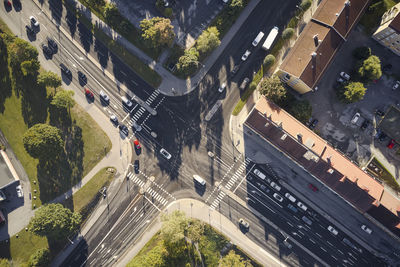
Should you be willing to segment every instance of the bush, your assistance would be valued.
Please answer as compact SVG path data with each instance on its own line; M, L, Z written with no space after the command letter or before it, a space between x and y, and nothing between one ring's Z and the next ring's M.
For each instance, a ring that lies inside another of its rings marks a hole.
M169 18L173 18L173 12L172 8L165 8L164 13L165 16Z
M283 31L282 36L282 38L285 40L287 40L291 39L294 35L294 29L292 28L287 28Z
M31 256L29 260L28 266L31 267L45 267L49 266L50 262L50 253L48 249L39 249L33 254Z
M358 73L363 80L368 82L369 81L375 80L379 79L382 75L381 64L380 60L377 56L373 55L371 55L371 56L364 60L361 67L359 68Z
M353 57L354 57L359 60L364 60L371 56L371 48L364 46L360 47L357 47L357 48L353 50Z
M274 55L269 54L264 58L263 65L266 71L267 70L268 70L274 65L276 60Z
M303 0L300 5L300 9L301 8L303 12L307 10L311 7L312 3L312 0Z

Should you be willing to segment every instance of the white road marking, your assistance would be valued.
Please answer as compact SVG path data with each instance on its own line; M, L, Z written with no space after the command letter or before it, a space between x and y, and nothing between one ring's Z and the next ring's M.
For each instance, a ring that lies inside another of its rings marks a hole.
M345 254L340 250L336 250L343 255Z
M320 233L315 232L315 234L321 238L323 237L319 234Z
M294 227L293 223L292 225L288 220L287 223L287 224L293 227Z
M312 243L316 244L316 242L310 238L309 239Z
M326 252L328 251L322 247L320 247L321 249L322 250Z

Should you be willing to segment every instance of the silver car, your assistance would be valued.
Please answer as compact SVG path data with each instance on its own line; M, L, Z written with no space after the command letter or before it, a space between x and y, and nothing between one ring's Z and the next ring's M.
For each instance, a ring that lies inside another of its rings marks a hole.
M169 160L170 158L171 160L171 156L172 157L170 153L168 153L163 147L160 151L160 152L165 158Z

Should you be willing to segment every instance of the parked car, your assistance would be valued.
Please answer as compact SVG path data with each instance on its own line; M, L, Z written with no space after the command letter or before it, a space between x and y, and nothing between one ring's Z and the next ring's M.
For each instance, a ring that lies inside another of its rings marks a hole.
M29 18L32 26L36 27L40 27L38 26L40 25L38 21L34 16L30 16Z
M239 225L239 227L246 230L249 229L249 223L242 218L241 217L238 221Z
M395 90L399 88L400 86L400 81L396 81L393 86L392 89L393 90Z
M245 90L250 80L248 80L250 79L246 77L246 79L245 77L241 84L239 88L241 90Z
M296 213L298 212L298 209L294 206L292 204L288 204L288 206L287 207L291 210Z
M316 119L312 120L312 121L309 126L309 127L312 131L316 126L318 124L318 120Z
M336 81L337 81L337 83L341 84L345 82L345 81L342 77L338 77Z
M362 225L361 228L363 230L367 233L370 234L372 233L372 230L365 225Z
M392 149L393 148L395 144L395 140L393 139L391 139L387 146L387 148Z
M172 157L170 153L169 153L163 148L161 148L160 152L165 158L169 160L170 158L171 160L171 156Z
M284 201L283 200L283 197L276 193L275 194L274 192L273 197L280 202Z
M302 219L305 223L311 226L312 225L312 221L308 218L305 216L303 216Z
M23 192L21 184L20 186L19 184L16 188L17 195L19 198L23 198Z
M113 115L110 116L110 120L114 125L118 125L118 120L117 116L113 114Z
M226 87L226 83L224 83L219 87L218 92L222 93L225 89Z
M127 126L123 124L120 124L119 127L120 131L126 136L130 135L129 134L129 130Z
M360 117L361 116L360 113L356 112L358 113L355 113L355 114L351 120L352 125L353 124L356 124Z
M340 76L347 81L351 80L350 79L350 75L344 72L342 72L341 71Z
M375 114L379 116L383 116L386 114L384 112L378 109L377 109L375 113L377 113Z
M318 188L314 185L310 183L309 182L308 186L312 191L317 192L318 190Z
M246 51L241 58L243 60L241 61L246 61L249 56L251 53L249 50L246 50Z
M265 192L265 193L269 193L270 191L265 185L261 184L260 185L261 190Z
M239 65L235 65L231 72L231 77L232 77L236 74L239 69Z
M12 6L11 2L8 0L4 0L4 4L7 9L11 8Z
M364 130L368 127L370 123L369 120L365 119L362 125L361 124L361 129Z
M307 205L306 207L302 202L298 202L297 205L299 207L304 211L307 211L308 207L307 209Z
M280 191L281 189L281 187L279 185L272 181L270 184L272 188L273 187L275 190Z

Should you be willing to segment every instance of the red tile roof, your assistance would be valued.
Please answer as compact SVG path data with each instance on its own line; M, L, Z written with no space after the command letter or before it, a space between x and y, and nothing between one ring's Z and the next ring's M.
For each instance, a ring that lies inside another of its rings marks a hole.
M389 27L390 27L394 30L399 34L400 34L400 11L396 16L391 22L389 25Z

